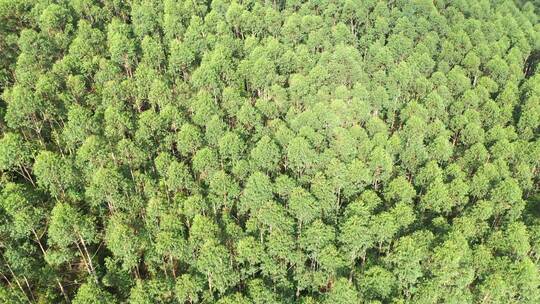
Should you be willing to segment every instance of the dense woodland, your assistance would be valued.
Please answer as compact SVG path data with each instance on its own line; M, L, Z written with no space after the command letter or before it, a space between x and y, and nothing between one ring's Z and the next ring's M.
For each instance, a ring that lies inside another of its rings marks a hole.
M508 0L397 0L387 1L365 0L0 0L0 303L129 303L312 304L387 303L540 303L540 3Z

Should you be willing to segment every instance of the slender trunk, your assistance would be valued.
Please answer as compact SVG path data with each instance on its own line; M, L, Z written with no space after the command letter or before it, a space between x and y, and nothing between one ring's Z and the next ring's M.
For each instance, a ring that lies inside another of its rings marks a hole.
M27 176L29 180L33 186L36 186L34 181L33 180L32 176L29 172L26 167L22 166L24 167L22 167Z
M19 173L21 173L21 175L35 187L36 186L31 176L28 171L24 166L20 165L19 166Z
M34 235L39 246L44 256L45 256L46 252L35 230L35 229L31 228L33 229L31 230Z
M93 275L93 274L91 270L84 254L78 242L76 242L76 245L78 249L84 263L88 273L91 275Z
M109 201L106 203L108 204L108 208L110 213L111 214L115 213L115 208L114 204Z
M129 171L130 169L130 173L133 183L134 181L135 186L137 184L135 179L133 171L130 165ZM135 189L138 190L138 188Z
M98 283L97 277L95 273L95 270L93 266L92 259L90 255L84 240L80 234L79 233L79 237L83 246L85 252L88 259L88 264L90 267L91 271L94 276L96 283Z
M69 298L67 295L63 286L58 278L56 278L57 282L58 285L61 291L61 292L64 297L66 301L66 303L70 303Z
M24 277L25 283L27 287L32 298L33 302L36 302L36 300L33 294L32 289L29 283L27 278L26 277L25 275Z
M13 288L12 287L12 283L11 282L3 272L0 272L0 273L5 281L8 283L9 287Z
M14 278L17 285L21 291L25 296L30 304L31 303L32 303L28 297L28 296L24 290L24 289L21 284L17 277L8 263L6 262L5 264L10 272L13 278Z
M136 265L135 270L135 275L136 279L140 279L141 278L139 269L139 265Z
M163 270L166 278L168 279L169 275L168 277L167 267L167 263L165 262L163 262Z
M169 260L171 265L173 277L176 279L176 273L174 260L170 254L169 256Z
M455 146L456 146L457 140L458 140L458 136L459 132L455 133L452 141L452 145Z

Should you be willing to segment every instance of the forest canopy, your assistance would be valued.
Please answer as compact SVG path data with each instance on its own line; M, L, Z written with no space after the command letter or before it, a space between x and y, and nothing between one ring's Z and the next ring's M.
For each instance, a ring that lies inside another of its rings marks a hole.
M0 303L133 303L304 304L397 303L540 303L540 2L503 0L361 0L0 0Z

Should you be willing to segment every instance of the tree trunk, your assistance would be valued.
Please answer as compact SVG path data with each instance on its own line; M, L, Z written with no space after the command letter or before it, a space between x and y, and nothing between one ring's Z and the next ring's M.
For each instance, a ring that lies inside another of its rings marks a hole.
M31 228L33 229L31 230L34 235L39 246L44 256L46 255L46 252L41 242L39 237L36 232L35 229Z
M11 282L3 272L0 272L0 273L5 281L7 282L10 288L12 288L13 287Z
M172 256L173 255L169 255L169 260L171 265L173 277L176 279L176 273L174 260Z
M32 303L28 297L28 296L24 290L17 277L8 263L6 262L5 264L9 270L13 278L14 278L17 285L21 291L25 296L30 304L31 303Z
M36 187L35 183L32 178L31 175L25 167L21 165L19 165L19 171L23 177L24 178L32 184L32 186Z
M33 302L36 302L36 300L33 294L32 289L29 283L27 278L25 277L27 276L23 276L25 281L25 283L27 287L32 298Z
M88 264L92 273L94 276L95 282L98 283L98 282L94 267L93 266L92 259L89 253L84 240L80 234L78 234L79 237L83 246L85 252L88 259Z
M82 250L78 242L75 243L82 258L84 264L86 268L88 273L91 275L93 275L93 274L86 259L85 255Z
M63 286L58 278L56 278L57 282L58 285L61 291L61 292L64 297L66 301L66 303L70 303L69 298L67 295Z

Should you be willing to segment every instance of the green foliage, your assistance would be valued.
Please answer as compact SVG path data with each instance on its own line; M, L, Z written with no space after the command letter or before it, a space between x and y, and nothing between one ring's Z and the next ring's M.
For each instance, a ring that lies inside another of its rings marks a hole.
M72 302L76 304L90 304L111 303L116 303L114 297L109 293L93 283L89 282L90 283L85 283L80 286Z
M0 0L0 303L416 303L540 303L540 223L538 210L540 182L540 32L538 2L504 0L466 1L318 1Z

